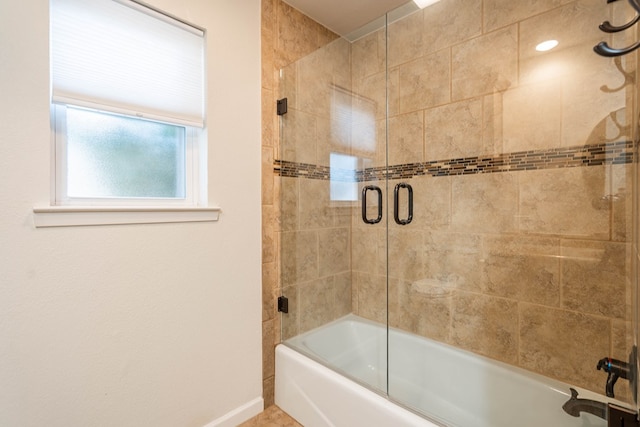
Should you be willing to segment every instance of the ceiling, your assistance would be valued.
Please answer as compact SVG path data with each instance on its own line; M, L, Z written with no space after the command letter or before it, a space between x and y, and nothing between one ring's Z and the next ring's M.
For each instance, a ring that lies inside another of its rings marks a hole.
M282 0L287 3L339 35L349 38L348 35L391 10L405 4L409 0L292 0Z

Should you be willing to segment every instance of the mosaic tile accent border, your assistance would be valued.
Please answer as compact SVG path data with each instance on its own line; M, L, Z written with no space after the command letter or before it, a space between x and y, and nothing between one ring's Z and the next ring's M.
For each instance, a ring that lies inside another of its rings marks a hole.
M387 168L383 167L366 168L355 172L351 171L337 170L332 171L330 167L279 160L274 161L274 172L280 176L327 180L331 179L352 182L372 181L386 179L407 179L416 176L430 175L434 177L533 170L620 164L631 164L634 158L634 143L630 141L617 142L541 150L524 151L487 156L482 156L394 165Z

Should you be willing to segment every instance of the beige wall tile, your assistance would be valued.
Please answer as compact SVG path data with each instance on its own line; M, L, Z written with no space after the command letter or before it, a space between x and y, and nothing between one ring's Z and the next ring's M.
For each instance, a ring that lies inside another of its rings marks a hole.
M299 188L300 182L298 179L289 177L277 177L276 182L276 186L280 200L279 209L280 207L280 213L279 217L280 221L280 230L287 231L297 230L299 226L299 197L300 193Z
M265 263L263 261L262 268L262 320L265 321L273 319L276 315L276 305L274 301L277 297L279 293L278 288L277 266L275 262Z
M516 301L457 291L454 296L453 305L451 343L459 347L509 363L516 363L518 356L518 305Z
M363 112L369 116L372 112L375 120L380 120L385 119L386 115L387 93L387 77L385 72L381 72L363 77L354 81L353 89L355 94L362 99L357 100L358 110Z
M487 153L483 145L482 132L483 106L481 97L471 100L453 103L425 110L425 152L426 160L442 160L456 158L476 156Z
M280 69L279 69L275 84L277 85L277 91L275 91L277 98L287 98L288 108L296 109L298 104L297 100L298 84L298 68L296 63L294 63ZM278 117L278 122L281 120Z
M275 61L275 45L276 47L275 33L274 29L263 25L261 29L261 66L262 73L261 75L262 87L268 89L273 90L275 86L275 82L274 75L276 70Z
M315 116L299 110L289 108L287 114L283 117L281 145L281 160L312 164L317 164L317 139L316 118Z
M378 250L378 238L376 229L361 227L354 227L351 234L352 244L352 251L351 255L352 263L352 270L370 274L378 274L379 272L377 259L379 259Z
M321 26L310 18L283 2L279 1L277 4L277 24L278 38L276 62L276 67L281 68L309 54L319 48ZM325 41L326 34L321 40Z
M481 34L482 28L482 0L443 0L425 9L424 14L423 53L430 53L457 44Z
M447 103L451 101L451 96L449 87L450 69L450 57L449 50L444 50L406 63L399 68L400 112L402 113L411 112Z
M299 286L299 294L300 314L299 321L301 333L320 326L334 319L333 313L335 298L335 289L333 277L326 277L324 278L312 281Z
M275 196L274 191L274 181L275 177L274 172L274 151L273 147L267 146L268 147L262 146L262 173L261 177L262 181L262 205L273 205Z
M415 226L409 225L401 228L395 224L389 228L389 245L388 249L389 265L389 277L410 280L418 280L425 277L425 265L426 259L424 239L423 233L416 230Z
M425 237L424 255L425 259L425 273L423 277L419 278L437 282L439 286L462 290L477 291L481 290L483 265L482 236L464 233L426 232Z
M633 211L633 167L630 163L629 165L615 165L611 166L611 172L612 176L611 181L612 185L610 195L611 195L613 220L612 229L612 240L617 241L630 241L632 237Z
M273 205L262 205L262 228L263 232L262 239L262 262L274 262L276 258L276 241L275 218L275 209Z
M486 154L504 154L503 132L504 110L504 92L497 92L483 97L483 144Z
M451 328L452 306L453 295L455 290L443 285L437 280L425 280L410 282L399 280L389 280L389 320L390 326L443 342L449 341Z
M357 314L365 318L382 323L386 323L387 319L387 280L385 276L372 275L358 272L354 272L352 277L353 279L353 285L357 291L356 302L357 308Z
M518 184L517 175L513 173L493 173L452 177L452 217L451 228L457 231L486 232L511 232L517 230L518 197Z
M273 320L262 322L262 332L263 340L262 344L263 348L263 378L267 378L275 375L275 356L274 352L275 338L275 324Z
M505 90L518 84L518 35L517 26L513 25L506 28L468 41L452 47L452 100L459 100Z
M304 230L331 227L334 223L334 209L330 203L330 181L299 178L300 191L299 198L299 214L300 228Z
M609 239L610 204L608 200L603 198L608 192L607 172L605 167L589 167L554 169L520 172L520 230L524 232L604 239Z
M507 153L513 152L554 148L561 146L561 133L562 103L561 92L562 88L558 81L548 82L518 87L504 92L502 101L504 114L502 119L503 127L503 148L502 152Z
M299 232L283 232L281 236L281 265L282 285L285 286L316 279L318 278L318 239L317 232L313 231L301 231Z
M285 296L288 300L288 306L289 312L282 315L281 324L281 339L284 341L301 333L300 326L301 309L300 311L299 285L284 287L282 291L282 296ZM274 304L277 304L277 298Z
M595 369L595 363L608 353L611 339L610 320L604 318L535 305L521 304L520 327L520 365L526 369L601 393L606 379L602 372Z
M350 269L350 228L333 228L318 231L318 254L319 258L318 265L319 277L323 277L346 272Z
M298 81L297 108L305 112L319 116L328 115L331 110L332 98L336 86L348 89L351 85L350 44L341 38L308 55L298 61Z
M413 60L423 55L424 47L424 10L419 10L400 20L390 24L387 31L388 43L388 59L390 67L394 67Z
M276 113L276 97L273 90L262 88L262 145L267 146L274 147L276 137L279 131L278 126L278 117Z
M573 146L585 144L598 144L606 142L631 140L631 124L629 120L629 113L626 108L627 100L624 77L609 61L603 61L595 55L584 63L581 70L590 70L589 74L585 71L573 73L563 80L563 90L562 95L564 100L562 114L562 146ZM621 87L621 90L613 90Z
M442 177L420 176L407 181L413 187L414 197L414 219L417 227L427 230L443 230L449 227L451 220L451 189L452 177Z
M264 407L269 408L275 404L275 395L274 391L275 387L275 377L270 377L263 380L263 393Z
M557 307L560 305L560 239L538 238L530 236L517 236L485 235L483 239L483 276L481 288L484 293L522 301Z
M598 29L598 24L604 20L607 9L603 8L602 3L595 0L580 0L523 21L520 25L520 72L521 82L562 82L562 88L558 95L562 97L562 146L569 146L597 143L620 139L629 134L628 123L625 111L626 97L625 82L630 84L630 79L615 66L616 62L624 63L623 70L632 71L636 66L630 67L627 58L615 60L601 57L593 53L592 47L599 42L609 38ZM550 52L536 52L534 47L544 39L556 39L560 44ZM626 46L633 42L621 40L619 45ZM616 19L611 22L627 22L623 19Z
M334 319L350 314L353 310L352 305L352 284L351 271L346 271L348 272L334 276L335 296L335 301L333 305L333 310Z
M542 0L527 2L515 2L511 0L484 0L484 23L485 31L490 31L502 27L541 13L572 0Z
M400 115L389 119L389 143L388 152L389 164L393 165L422 162L424 159L423 141L424 137L423 113L421 111L412 113Z
M386 34L383 29L367 35L353 42L352 47L352 64L353 78L358 79L375 74L384 73L386 64L386 44L385 40Z
M627 318L627 307L626 294L628 271L626 261L627 244L623 243L571 240L562 240L562 305L569 309L591 314L621 319Z

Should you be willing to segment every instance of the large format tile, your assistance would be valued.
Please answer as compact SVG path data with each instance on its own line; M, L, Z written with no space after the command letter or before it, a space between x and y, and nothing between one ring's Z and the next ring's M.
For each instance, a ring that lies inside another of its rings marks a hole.
M423 142L424 126L423 113L420 111L393 117L389 119L389 136L388 159L390 165L394 165L421 162L424 160L424 151Z
M570 0L542 0L521 2L510 0L484 0L484 26L486 31L490 31L516 22L541 13L565 3L572 1Z
M424 255L425 259L425 271L423 276L419 278L450 288L471 291L480 291L482 286L482 278L484 263L482 248L482 239L479 235L464 233L426 232L425 237Z
M518 37L517 26L513 25L504 29L470 40L452 48L452 100L459 100L502 91L517 85L518 81Z
M430 53L457 44L481 34L482 28L482 0L443 0L432 5L424 10L423 52Z
M560 240L548 238L535 238L528 236L512 236L486 235L483 239L483 277L481 286L483 293L550 306L560 306Z
M520 172L520 230L529 233L549 234L587 238L608 239L610 224L610 204L606 196L609 192L606 166L593 166Z
M399 78L400 86L400 113L410 112L444 104L450 102L451 98L449 87L450 65L450 55L448 50L443 50L427 56L419 58L401 66Z
M354 272L353 275L353 284L354 298L355 302L353 304L355 313L365 318L382 323L387 323L387 278L383 276Z
M323 277L346 272L350 269L350 228L329 228L331 229L318 230L318 271L319 277Z
M457 231L484 232L512 232L517 230L518 198L518 179L516 173L493 173L473 175L457 176L452 178L452 215L451 228Z
M508 363L516 363L518 356L517 352L518 346L518 305L516 301L463 292L456 292L453 304L451 344Z
M483 107L481 97L471 100L453 103L425 110L425 150L426 160L440 160L476 156L487 153L487 151L483 145L482 132Z
M506 91L503 96L503 146L503 152L508 153L513 152L556 148L561 146L561 114L562 108L561 85L556 81L523 86Z
M450 338L452 301L455 290L447 285L436 280L423 279L418 281L411 282L403 280L390 280L389 287L389 320L390 326L443 342L448 342Z
M627 244L623 243L571 240L562 240L562 274L563 306L572 310L613 318L624 319L629 316L627 304L627 289L630 285L627 260Z
M610 320L600 317L535 305L521 304L520 329L520 365L535 372L601 393L606 379L602 372L595 369L598 360L608 355L611 336Z
M316 231L302 231L298 232L282 232L281 237L281 275L283 286L290 285L311 280L318 278L318 236Z

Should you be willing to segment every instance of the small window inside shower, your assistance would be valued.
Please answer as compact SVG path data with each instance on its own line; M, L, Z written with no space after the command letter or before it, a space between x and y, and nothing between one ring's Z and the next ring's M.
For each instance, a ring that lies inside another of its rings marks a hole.
M330 201L358 201L356 172L358 161L357 157L339 153L330 153Z

